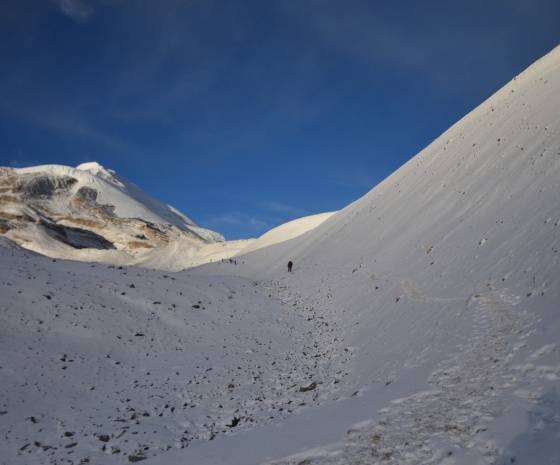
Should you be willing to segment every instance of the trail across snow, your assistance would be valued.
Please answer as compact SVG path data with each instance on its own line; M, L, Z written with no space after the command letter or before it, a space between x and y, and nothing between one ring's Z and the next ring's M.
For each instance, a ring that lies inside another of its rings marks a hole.
M411 300L429 303L440 303L461 302L470 299L470 297L462 297L446 298L426 296L422 294L412 286L410 282L394 276L379 276L375 273L365 270L360 270L365 273L374 281L378 280L380 281L393 282L400 286Z
M352 464L398 463L403 465L456 463L453 456L460 450L461 460L467 455L473 464L490 456L498 458L499 451L479 433L486 431L488 423L501 413L505 406L500 404L498 395L504 389L516 384L515 374L508 370L508 346L511 336L519 331L520 322L511 309L512 303L506 294L493 292L483 296L478 296L479 305L471 305L473 315L480 325L478 340L470 347L465 347L465 352L446 361L431 376L428 383L434 388L403 399L394 400L390 406L380 411L381 419L375 427L364 432L354 431L349 433L354 449ZM514 463L514 457L506 457L502 463Z
M300 379L305 382L300 383L301 392L311 392L312 403L317 405L336 398L338 394L337 386L346 375L345 368L350 357L348 350L340 349L339 326L327 319L312 297L305 296L287 284L285 276L277 279L261 283L262 287L280 301L286 315L292 315L293 321L292 332L286 335L288 343L294 346L295 350L292 355L293 372L299 374Z
M501 394L504 390L515 391L519 386L530 384L526 374L535 370L511 366L513 351L527 346L526 339L533 333L529 330L536 324L512 309L520 298L504 290L496 290L489 284L486 294L445 298L424 295L408 281L395 277L380 276L367 270L361 270L375 283L391 281L402 289L410 299L435 305L463 301L476 326L473 338L458 346L459 353L443 360L428 378L430 389L417 392L404 398L395 399L377 412L376 419L356 424L348 431L344 442L268 462L269 465L333 465L342 463L356 465L413 465L492 464L503 465L516 463L515 450L499 447L486 433L494 420L504 414L508 407ZM542 354L552 351L555 347L545 346ZM538 350L532 358L540 358ZM534 393L536 400L541 396ZM554 421L560 419L553 415ZM558 367L551 371L558 372Z

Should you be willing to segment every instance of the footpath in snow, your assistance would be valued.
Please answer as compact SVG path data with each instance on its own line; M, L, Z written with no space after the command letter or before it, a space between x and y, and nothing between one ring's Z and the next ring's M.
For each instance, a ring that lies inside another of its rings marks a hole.
M436 315L443 305L452 310L455 327L445 322L441 315L431 319L430 325L454 332L439 348L440 355L436 357L426 351L418 357L393 352L384 354L394 369L371 380L372 373L359 372L364 365L360 348L369 343L352 337L350 328L358 323L336 315L335 309L340 301L325 274L316 288L308 277L294 274L259 283L305 320L314 321L316 334L308 331L304 356L317 357L317 363L305 367L310 380L320 380L308 409L296 412L279 423L219 440L212 445L196 444L180 453L168 455L167 461L153 461L160 464L201 463L289 465L338 464L500 464L518 463L525 458L537 455L543 464L554 464L560 451L550 439L560 436L560 417L558 400L554 387L560 378L560 365L547 364L557 358L556 344L539 342L546 333L541 320L525 310L527 301L545 296L520 296L495 283L481 283L481 292L468 295L443 297L425 294L408 280L360 269L346 272L353 279L361 279L378 292L387 285L392 295L401 295L397 304L426 306ZM536 452L533 447L520 447L528 438L542 439L543 450ZM526 430L526 408L530 413L533 427ZM369 328L370 338L374 338L377 328ZM406 333L395 333L391 337L406 338ZM515 443L506 439L517 436ZM293 451L282 457L282 451Z

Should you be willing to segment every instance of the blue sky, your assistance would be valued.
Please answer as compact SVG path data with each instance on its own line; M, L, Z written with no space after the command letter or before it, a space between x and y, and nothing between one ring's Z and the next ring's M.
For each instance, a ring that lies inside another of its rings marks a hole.
M303 216L337 210L358 199L506 83L560 43L560 2L556 0L387 1L357 0L0 0L0 166L20 167L51 163L73 166L94 160L126 177L153 196L174 206L204 227L218 231L230 239L257 237L275 226Z

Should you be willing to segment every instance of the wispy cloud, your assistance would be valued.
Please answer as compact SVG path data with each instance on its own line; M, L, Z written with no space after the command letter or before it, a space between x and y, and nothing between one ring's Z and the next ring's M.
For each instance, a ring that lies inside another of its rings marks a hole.
M26 152L20 149L15 153L13 154L11 159L8 162L6 166L13 168L20 168L32 166L37 166L43 163L39 160L34 158L30 158Z
M291 215L298 217L306 216L310 213L300 208L295 207L278 202L265 202L263 205L265 209L272 212Z
M500 59L509 48L511 42L519 38L520 25L525 27L525 22L516 24L522 18L529 19L537 8L531 3L521 0L486 2L482 0L475 0L467 10L452 2L410 2L404 13L391 2L370 2L366 0L356 0L348 2L323 2L319 0L298 3L286 2L285 10L306 24L318 42L331 49L334 55L342 54L361 64L373 79L381 72L411 74L435 92L454 92L463 87L462 82L471 75L471 86L473 73L478 69L483 69L486 74L499 68ZM552 6L553 2L542 2L550 5L551 17L557 8ZM495 27L487 27L490 21Z
M238 226L243 225L247 225L256 230L266 230L270 229L271 225L265 221L249 215L235 211L233 212L210 218L205 221L205 225L210 225L214 227L222 225Z
M64 14L77 21L85 21L89 20L95 11L91 6L86 4L83 0L54 0L57 4Z
M99 124L91 121L88 117L75 110L71 106L61 105L56 108L51 108L45 105L38 105L34 104L17 106L13 104L5 107L10 109L11 114L19 120L33 127L38 127L69 140L79 140L86 141L91 147L100 147L124 153L138 153L138 146L130 141L116 135Z

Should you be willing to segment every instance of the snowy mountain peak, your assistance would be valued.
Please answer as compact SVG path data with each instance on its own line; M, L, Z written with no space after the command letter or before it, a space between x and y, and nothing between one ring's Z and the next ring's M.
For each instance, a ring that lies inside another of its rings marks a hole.
M109 174L114 173L114 171L105 169L102 165L97 162L85 162L87 163L83 163L76 167L76 169L79 169L85 171L89 171L96 175L98 175L100 171Z
M166 256L163 250L172 247L175 253L181 253L183 257L190 257L205 244L223 241L223 237L218 233L200 227L192 220L174 208L154 198L135 185L113 171L94 162L80 165L76 168L59 165L47 165L18 169L2 168L0 172L0 182L3 192L0 214L0 225L7 236L27 248L52 257L123 264L153 263L154 257Z
M103 166L96 162L89 162L87 163L83 163L76 167L77 170L85 171L90 173L100 178L113 183L122 187L126 187L115 178L116 173L112 170L105 169Z

